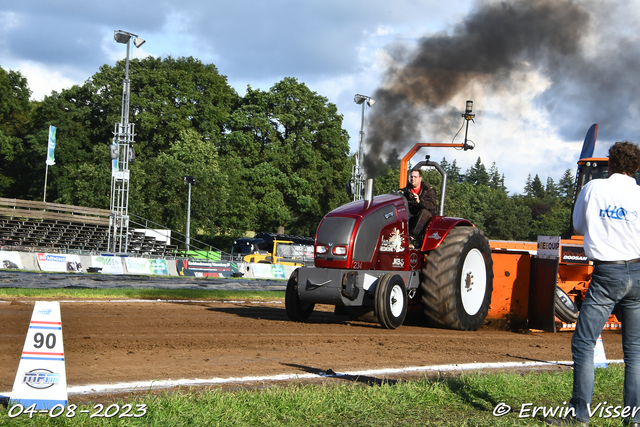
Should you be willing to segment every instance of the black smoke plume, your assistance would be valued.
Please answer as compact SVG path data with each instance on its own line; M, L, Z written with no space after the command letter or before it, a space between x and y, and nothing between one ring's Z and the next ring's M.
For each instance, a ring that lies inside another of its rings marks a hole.
M552 87L568 83L565 79L567 72L578 72L577 64L585 64L582 43L592 24L591 15L581 4L567 0L513 0L509 1L479 3L471 14L449 32L431 35L420 40L416 49L408 54L405 46L393 46L390 51L395 63L386 70L382 85L373 95L377 102L370 111L367 129L365 170L370 178L385 172L389 153L394 149L402 154L417 142L444 142L451 139L461 124L467 92L472 84L479 85L487 92L508 91L514 80L524 72L535 70L551 79ZM450 102L455 99L461 104L453 109Z

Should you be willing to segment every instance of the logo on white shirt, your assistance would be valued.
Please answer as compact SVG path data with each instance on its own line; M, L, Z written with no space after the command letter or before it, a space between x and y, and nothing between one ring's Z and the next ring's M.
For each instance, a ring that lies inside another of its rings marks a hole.
M618 220L624 220L630 222L636 221L638 215L637 212L631 212L623 208L609 205L606 209L600 209L600 218L606 218Z

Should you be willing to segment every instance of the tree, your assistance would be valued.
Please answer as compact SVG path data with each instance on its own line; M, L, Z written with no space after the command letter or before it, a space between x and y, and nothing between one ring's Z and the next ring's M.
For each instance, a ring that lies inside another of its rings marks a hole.
M563 200L565 204L567 203L571 206L573 199L574 188L575 184L574 183L575 179L570 169L567 169L564 173L559 182L558 187L559 191L559 195Z
M0 66L0 132L7 136L18 136L22 134L24 125L28 118L30 111L30 104L29 99L31 92L28 86L27 79L18 72L11 70L7 72Z
M389 167L386 172L386 173L380 176L375 179L375 195L379 195L386 194L390 193L395 190L399 190L400 170L399 166L398 168Z
M445 215L467 219L485 232L490 239L509 240L525 240L529 234L529 226L531 219L531 211L526 205L517 199L508 196L506 192L479 185L474 186L468 182L448 187L445 204Z
M19 172L23 167L27 155L23 139L25 132L25 125L31 114L31 104L29 100L31 93L28 87L26 78L16 71L6 71L0 66L0 196L14 198L19 194L25 183L20 180ZM44 156L41 161L44 163Z
M547 199L551 199L555 200L558 196L559 194L558 189L553 180L551 177L548 177L545 189L545 196Z
M441 165L447 174L448 182L455 182L459 183L464 181L464 176L460 174L461 168L457 165L457 161L455 158L452 163L448 162L444 156L441 162Z
M227 179L225 172L220 168L217 150L214 145L204 141L201 135L192 128L180 132L178 139L171 144L169 149L148 160L143 164L134 163L131 174L137 177L130 191L132 201L129 209L138 216L163 224L174 230L185 233L187 208L188 191L184 183L183 176L190 175L195 177L197 185L192 187L191 200L191 217L192 229L206 236L215 235L229 226L225 221L225 207L228 196Z
M540 199L544 198L545 194L545 190L543 185L537 173L534 178L530 184L530 190L525 194L529 197L536 199ZM526 184L529 185L529 183Z
M470 167L467 171L465 176L464 181L473 185L477 185L488 186L490 182L490 176L485 167L482 163L479 156L474 166Z
M122 96L122 80L124 76L124 61L120 61L115 67L105 65L81 86L75 86L60 93L54 92L38 105L28 126L28 135L24 138L25 150L36 162L30 160L20 173L21 181L28 183L27 188L21 189L22 197L35 199L42 190L48 126L57 126L56 165L49 168L48 200L101 208L109 208L109 192L111 175L108 145L112 141L114 125L120 121ZM206 65L192 58L148 58L141 60L132 60L130 64L131 96L131 109L130 120L135 126L135 140L136 162L132 165L130 207L132 214L150 213L162 223L172 223L173 215L167 205L158 205L156 210L146 205L152 195L138 200L134 190L142 184L136 181L146 176L157 176L156 168L161 155L175 149L176 142L185 138L185 131L192 130L199 134L202 142L214 150L224 134L231 109L237 104L238 96L213 65ZM189 141L196 141L189 133Z
M350 178L352 161L349 157L348 135L342 128L342 116L338 114L336 106L294 78L285 78L266 92L248 87L246 94L230 117L230 131L220 142L220 155L235 158L245 172L244 187L257 207L251 222L255 230L275 231L280 225L290 232L308 235L313 235L322 216L331 210L349 200L344 189L346 183Z
M501 190L506 192L506 188L504 184L504 175L501 175L499 172L495 162L494 161L489 171L490 180L488 184L489 188Z
M571 212L571 207L564 205L558 204L539 216L532 221L530 239L537 239L537 236L560 236L564 238L568 238L570 233L569 226L570 226L569 219Z
M529 173L527 177L527 178L524 189L524 195L532 197L533 190L532 187L532 180L531 173Z

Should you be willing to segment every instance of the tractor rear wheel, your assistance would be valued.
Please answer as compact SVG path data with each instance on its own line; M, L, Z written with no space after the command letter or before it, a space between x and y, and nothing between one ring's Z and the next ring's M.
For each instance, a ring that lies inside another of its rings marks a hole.
M301 301L298 292L298 271L294 270L289 278L285 294L285 306L288 317L293 321L304 322L308 319L314 310L315 304L311 303L306 303Z
M395 329L402 325L406 316L407 310L407 296L405 283L401 276L393 273L388 273L378 279L375 291L374 312L379 322L384 328L391 329Z
M439 247L429 253L422 270L421 285L421 300L424 312L430 324L434 326L462 330L477 330L483 323L487 315L491 299L493 279L491 249L483 232L475 227L458 227L451 230Z

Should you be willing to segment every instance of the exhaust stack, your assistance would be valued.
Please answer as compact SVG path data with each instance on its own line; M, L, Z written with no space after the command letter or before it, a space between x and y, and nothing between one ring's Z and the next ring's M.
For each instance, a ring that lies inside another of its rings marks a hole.
M365 185L364 191L365 209L368 209L372 203L373 199L374 189L374 179L370 178L366 180Z

